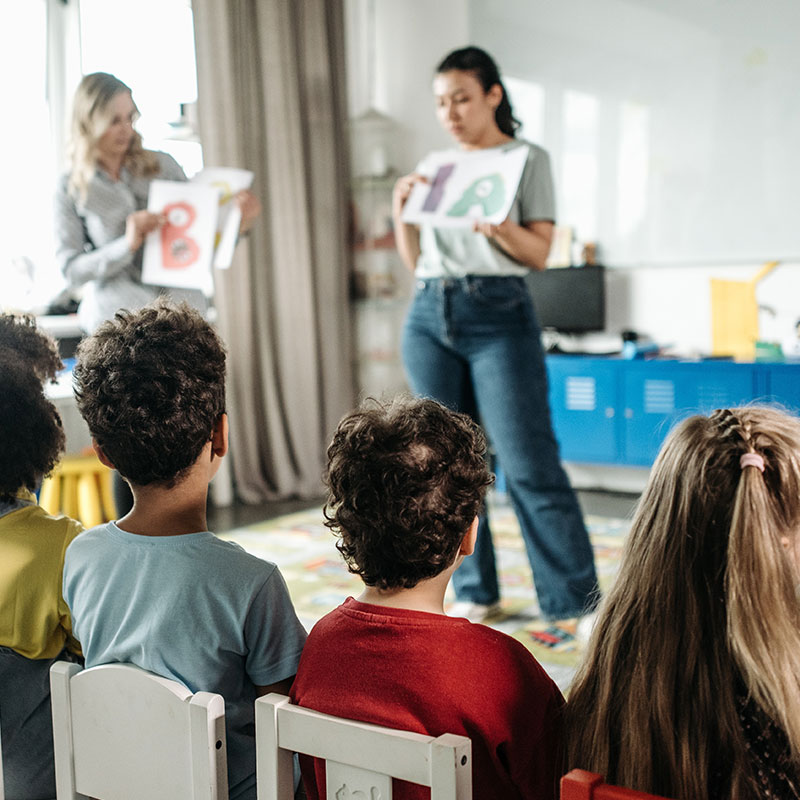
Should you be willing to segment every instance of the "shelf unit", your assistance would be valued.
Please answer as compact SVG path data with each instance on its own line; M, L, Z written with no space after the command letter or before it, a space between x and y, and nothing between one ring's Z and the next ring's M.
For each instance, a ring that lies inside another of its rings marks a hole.
M364 397L388 398L407 389L400 353L400 342L404 318L411 294L412 278L396 251L391 209L392 191L396 176L390 173L384 176L366 176L353 179L353 269L351 291L356 337L356 370L359 394Z

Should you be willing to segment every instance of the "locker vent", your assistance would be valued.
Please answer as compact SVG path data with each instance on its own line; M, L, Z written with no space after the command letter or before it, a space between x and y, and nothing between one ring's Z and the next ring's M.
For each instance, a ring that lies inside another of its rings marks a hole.
M648 379L644 381L644 407L645 413L660 414L669 414L675 411L675 389L674 382L670 380L662 380Z
M594 411L596 408L596 380L592 377L570 376L566 378L566 406L567 410Z

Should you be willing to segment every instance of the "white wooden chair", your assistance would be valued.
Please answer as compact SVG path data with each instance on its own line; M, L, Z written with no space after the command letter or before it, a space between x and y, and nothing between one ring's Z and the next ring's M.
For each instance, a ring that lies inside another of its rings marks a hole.
M392 777L431 787L431 800L472 800L471 741L466 737L450 734L434 737L334 717L291 704L288 697L272 693L255 701L258 800L293 800L293 751L326 760L327 800L392 800Z
M50 669L57 800L76 800L87 797L111 800L228 800L224 699L220 695L203 692L193 694L181 684L126 664L110 664L83 670L76 664L57 662Z

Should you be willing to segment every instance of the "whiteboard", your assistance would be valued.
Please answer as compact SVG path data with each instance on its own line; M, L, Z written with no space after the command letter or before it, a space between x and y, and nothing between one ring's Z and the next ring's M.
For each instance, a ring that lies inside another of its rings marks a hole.
M526 122L522 133L535 137L552 155L558 205L558 223L574 226L578 240L597 240L603 262L612 266L756 263L771 259L800 261L800 2L796 0L469 0L469 22L472 41L494 55L510 84L516 113Z

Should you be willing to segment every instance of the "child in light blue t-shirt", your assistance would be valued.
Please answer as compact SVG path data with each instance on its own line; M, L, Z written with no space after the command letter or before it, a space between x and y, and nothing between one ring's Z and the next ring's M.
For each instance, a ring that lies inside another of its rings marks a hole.
M128 480L134 497L134 508L123 518L81 534L67 549L64 570L64 597L71 610L75 634L82 642L87 667L112 662L130 663L185 684L191 691L217 692L225 698L230 798L255 798L254 698L272 691L288 693L307 636L295 613L282 576L275 565L250 555L237 545L219 540L206 529L207 488L227 450L228 425L225 410L225 350L215 333L195 310L159 301L136 312L120 312L81 344L74 373L77 404L89 427L98 457Z

